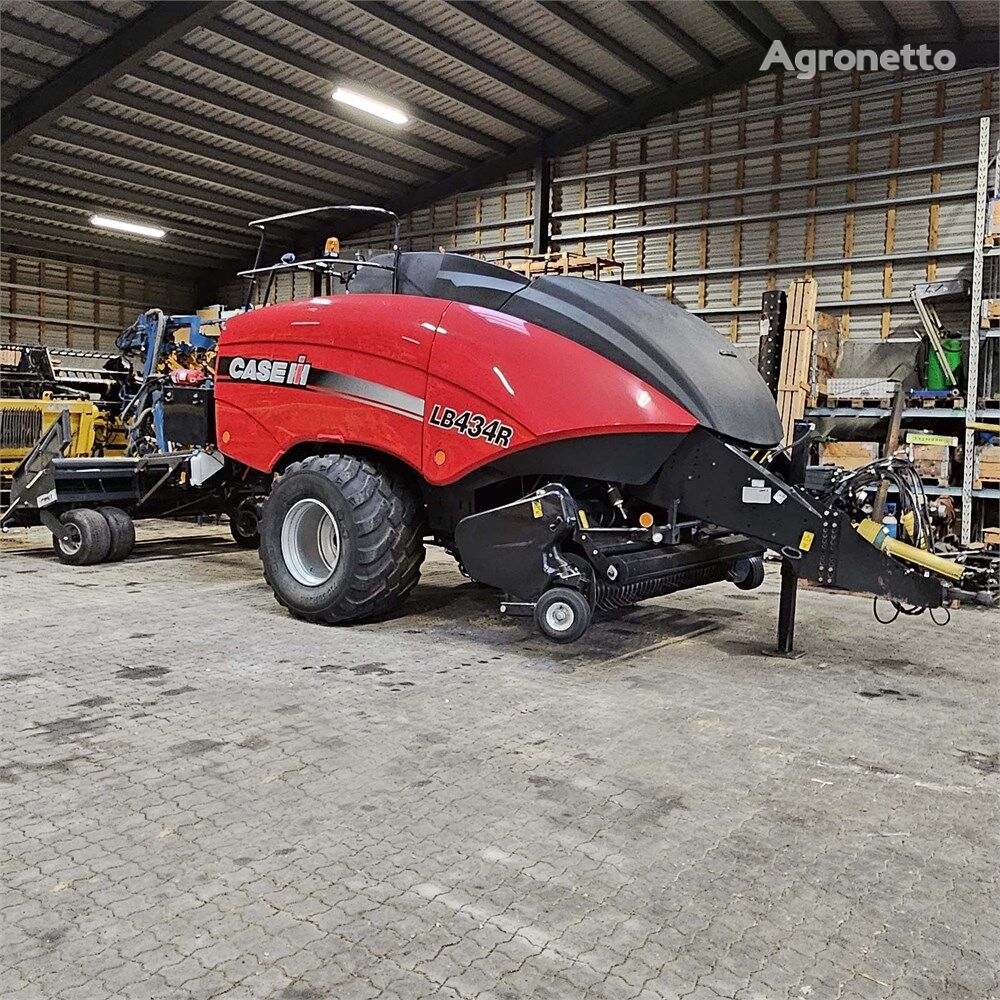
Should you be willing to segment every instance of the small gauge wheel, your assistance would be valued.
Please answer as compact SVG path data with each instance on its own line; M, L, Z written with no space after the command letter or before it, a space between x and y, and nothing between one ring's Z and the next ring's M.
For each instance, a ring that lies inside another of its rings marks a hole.
M584 595L578 591L565 587L555 587L545 592L536 604L534 614L536 623L541 633L551 640L560 643L570 643L581 637L590 625L592 614L590 604Z

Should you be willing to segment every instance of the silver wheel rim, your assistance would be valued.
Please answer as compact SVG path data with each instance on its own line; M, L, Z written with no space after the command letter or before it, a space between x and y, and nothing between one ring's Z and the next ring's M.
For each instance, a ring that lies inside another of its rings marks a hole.
M575 613L573 609L566 601L555 601L545 609L545 622L552 631L560 633L568 631L573 625L575 621Z
M73 524L65 524L64 529L69 536L68 538L60 538L59 542L61 550L67 555L71 556L78 553L82 545L82 536L78 527Z
M294 504L285 515L281 531L281 551L286 568L297 582L308 587L317 587L327 582L333 575L339 563L341 550L340 534L336 521L328 507L320 501L312 498L301 500Z

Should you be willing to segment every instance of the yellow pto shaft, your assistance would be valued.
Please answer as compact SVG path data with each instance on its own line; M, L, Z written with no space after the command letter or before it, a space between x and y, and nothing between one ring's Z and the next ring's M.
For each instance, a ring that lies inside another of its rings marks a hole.
M952 580L959 580L964 572L964 567L950 560L901 541L890 536L883 525L866 518L853 527L867 540L882 552L905 561L918 565L936 574Z

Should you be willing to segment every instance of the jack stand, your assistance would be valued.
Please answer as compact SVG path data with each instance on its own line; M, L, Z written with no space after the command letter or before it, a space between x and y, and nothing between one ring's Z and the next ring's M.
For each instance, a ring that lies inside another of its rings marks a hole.
M798 577L790 560L783 558L781 568L781 585L779 599L779 609L777 639L777 648L764 650L764 655L792 659L800 658L804 653L794 651L794 632L797 596Z
M794 632L797 598L798 576L790 559L783 557L781 567L781 577L777 639L777 648L773 650L765 650L765 655L793 659L800 658L803 654L794 652ZM805 421L795 421L793 432L793 444L790 455L790 465L789 482L797 486L804 482L811 436L815 426Z

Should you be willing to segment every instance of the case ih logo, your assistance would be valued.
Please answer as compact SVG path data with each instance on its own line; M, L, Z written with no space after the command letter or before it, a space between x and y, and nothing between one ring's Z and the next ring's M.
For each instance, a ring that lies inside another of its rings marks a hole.
M236 356L228 360L228 374L231 379L294 386L303 386L307 384L311 367L303 353L293 362L279 360L247 358Z

